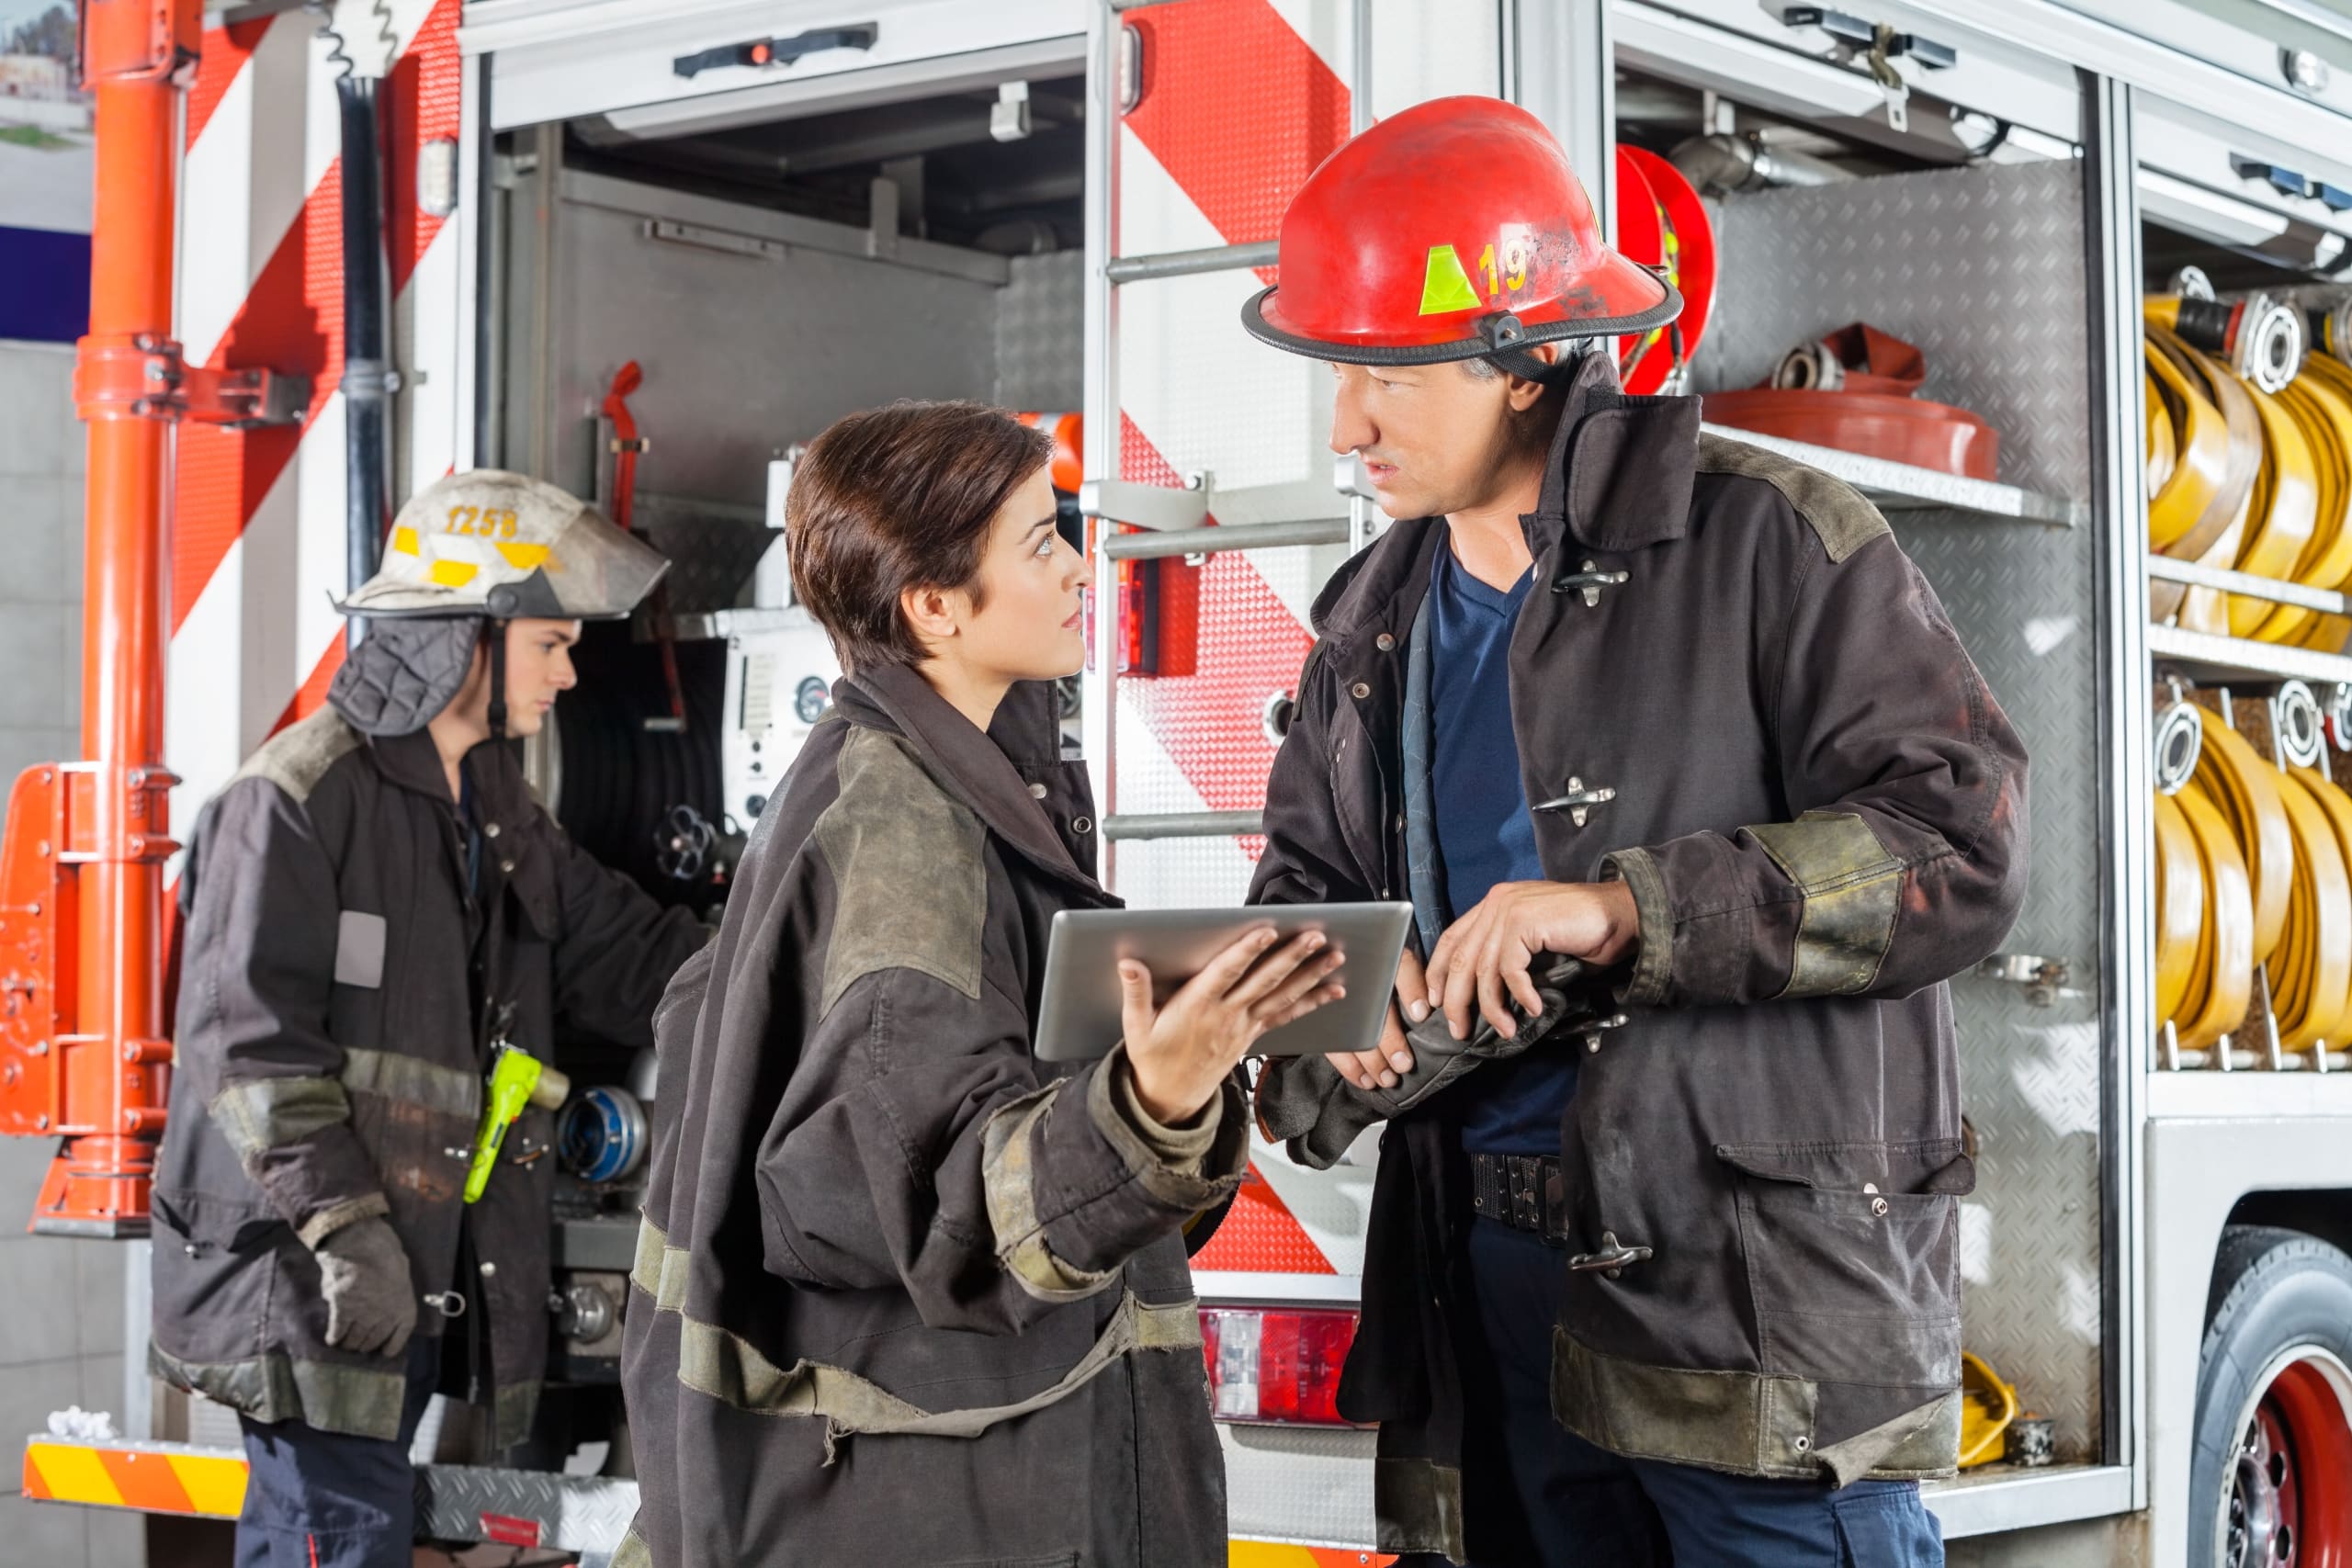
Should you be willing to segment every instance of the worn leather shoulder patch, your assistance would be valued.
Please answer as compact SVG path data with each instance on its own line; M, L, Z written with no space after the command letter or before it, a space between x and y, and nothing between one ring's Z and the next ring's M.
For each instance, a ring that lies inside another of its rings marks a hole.
M902 740L878 730L853 726L838 758L839 795L819 817L811 835L834 879L837 900L826 955L819 1015L828 1012L847 987L866 974L907 967L932 976L974 999L979 996L986 897L985 828L976 814L951 795L922 768Z
M1801 462L1747 444L1702 433L1699 439L1696 469L1758 479L1772 485L1814 530L1833 563L1842 561L1872 539L1892 530L1878 507L1847 483Z
M274 736L243 764L234 779L261 777L277 784L298 804L305 803L333 763L359 747L363 738L332 706L322 705L316 713Z

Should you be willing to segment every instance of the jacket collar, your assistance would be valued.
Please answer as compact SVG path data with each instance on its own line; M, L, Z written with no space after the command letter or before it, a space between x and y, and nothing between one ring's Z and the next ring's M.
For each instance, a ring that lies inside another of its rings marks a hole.
M988 732L982 733L911 668L892 665L844 678L834 687L837 708L848 721L893 730L916 746L933 776L974 810L991 831L1046 871L1093 888L1097 884L1076 864L1015 766L1015 758L1027 766L1059 765L1057 733L1040 738L1039 726L1052 726L1051 706L1020 686L1006 694ZM1049 700L1050 688L1038 687Z
M1694 482L1700 400L1694 397L1627 397L1618 390L1614 365L1605 352L1586 354L1571 380L1547 460L1536 511L1521 517L1532 555L1541 562L1566 533L1589 549L1623 553L1684 536ZM1394 634L1396 601L1417 605L1427 583L1435 543L1444 536L1441 518L1398 520L1374 544L1335 575L1316 600L1309 619L1317 636L1345 639L1376 621Z
M526 809L529 798L515 741L485 741L476 746L465 759L484 819L502 823L517 819ZM439 754L429 731L421 729L407 734L366 738L379 773L393 784L453 807Z
M1521 519L1539 561L1563 527L1588 549L1624 553L1684 536L1693 485L1701 400L1694 397L1630 397L1619 391L1614 363L1605 352L1587 353L1573 378L1550 453L1537 510Z

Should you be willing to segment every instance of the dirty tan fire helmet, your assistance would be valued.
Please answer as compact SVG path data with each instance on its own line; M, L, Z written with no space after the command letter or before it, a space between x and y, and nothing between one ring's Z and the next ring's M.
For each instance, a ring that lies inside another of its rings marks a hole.
M484 469L447 478L415 496L399 512L378 572L337 607L345 615L368 617L374 627L351 651L332 682L327 700L359 731L376 737L403 736L423 728L456 697L469 674L478 645L488 649L492 685L490 726L493 738L505 734L505 639L491 625L518 618L602 619L624 617L651 591L670 565L665 558L554 485L508 472Z
M466 616L599 619L627 616L652 589L670 565L657 551L616 527L590 506L554 485L507 471L481 469L445 478L411 499L396 516L378 572L337 607L345 615L391 618Z

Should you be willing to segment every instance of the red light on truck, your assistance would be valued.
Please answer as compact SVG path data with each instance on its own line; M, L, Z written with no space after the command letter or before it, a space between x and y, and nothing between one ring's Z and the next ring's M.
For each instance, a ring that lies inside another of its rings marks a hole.
M1276 1311L1216 1307L1201 1312L1204 1359L1214 1417L1227 1421L1348 1426L1336 1406L1340 1371L1356 1330L1357 1315L1348 1311Z

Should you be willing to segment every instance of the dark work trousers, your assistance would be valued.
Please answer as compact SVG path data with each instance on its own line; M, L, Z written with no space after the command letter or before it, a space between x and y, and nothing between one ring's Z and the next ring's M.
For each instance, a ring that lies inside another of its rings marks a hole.
M411 1568L414 1532L414 1478L408 1450L437 1380L442 1341L419 1333L412 1337L407 1360L408 1389L397 1440L369 1438L321 1430L300 1422L242 1422L250 1473L243 1508L235 1531L234 1568Z
M1474 1506L1469 1546L1476 1568L1942 1568L1940 1529L1923 1506L1916 1483L1863 1481L1835 1491L1825 1483L1729 1475L1692 1466L1619 1458L1566 1431L1552 1416L1549 1394L1552 1339L1565 1281L1564 1254L1527 1233L1477 1218L1468 1239L1476 1333L1459 1333L1472 1444L1464 1465L1510 1478L1510 1488L1480 1487L1479 1505L1519 1516L1481 1521ZM1422 1557L1404 1561L1442 1568L1442 1559Z

